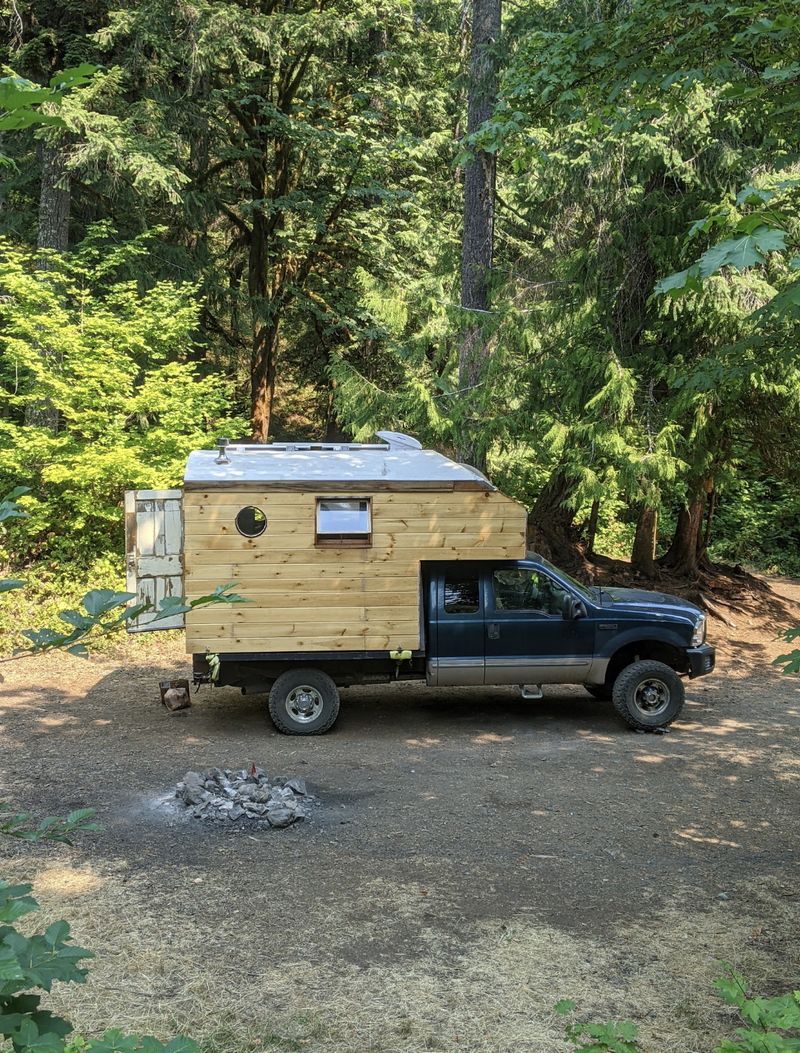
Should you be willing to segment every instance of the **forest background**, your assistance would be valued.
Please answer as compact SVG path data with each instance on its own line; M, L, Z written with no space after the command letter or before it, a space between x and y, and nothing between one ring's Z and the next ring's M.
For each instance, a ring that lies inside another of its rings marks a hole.
M713 585L716 561L799 574L800 242L800 11L795 3L652 0L471 0L264 0L212 2L14 0L5 7L4 84L31 91L82 62L95 67L57 102L34 102L39 118L7 123L0 147L0 494L24 484L26 512L4 538L0 564L27 575L30 587L3 617L34 621L91 585L122 583L124 489L177 485L189 450L229 438L369 440L377 427L401 430L480 467L531 511L531 542L565 566L589 574L613 556L650 581L664 574Z

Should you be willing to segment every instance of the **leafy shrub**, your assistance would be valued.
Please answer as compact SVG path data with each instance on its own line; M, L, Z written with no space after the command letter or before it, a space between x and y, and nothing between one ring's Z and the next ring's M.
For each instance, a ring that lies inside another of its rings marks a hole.
M800 1049L800 991L789 992L772 998L748 997L748 980L724 962L725 974L717 979L714 986L724 1002L738 1010L743 1026L736 1029L732 1038L725 1038L716 1048L715 1053L798 1053ZM576 1053L641 1053L636 1024L628 1020L619 1022L595 1023L568 1022L564 1032ZM574 1011L576 1005L572 1000L562 1000L554 1007L557 1013L566 1017Z
M18 920L36 911L39 905L31 895L31 885L0 882L0 1037L11 1043L15 1053L61 1053L77 1047L78 1043L67 1041L74 1028L69 1021L42 1008L42 993L50 992L55 982L86 983L87 970L82 963L94 956L90 952L72 944L69 924L62 920L54 922L43 931L26 935L14 926ZM185 1038L177 1038L166 1044L147 1036L127 1035L113 1029L99 1039L79 1044L86 1053L198 1053L196 1044Z
M180 481L188 451L205 446L216 432L239 434L245 425L231 415L232 385L222 374L201 371L193 357L200 307L196 287L162 280L148 289L128 278L130 267L157 231L120 247L101 225L70 255L52 257L47 271L36 266L38 254L0 240L0 283L5 291L0 304L0 390L4 409L0 415L0 440L5 454L0 469L0 492L22 483L31 490L24 502L29 516L9 533L6 545L0 547L0 564L15 566L34 560L61 567L84 568L105 553L123 551L122 499L125 489L170 487ZM58 413L58 432L36 422L43 405Z

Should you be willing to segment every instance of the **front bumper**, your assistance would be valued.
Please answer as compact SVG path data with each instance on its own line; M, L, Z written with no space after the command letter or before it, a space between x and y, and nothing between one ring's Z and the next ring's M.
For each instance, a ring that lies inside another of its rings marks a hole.
M715 666L715 648L707 643L695 648L687 648L686 653L689 665L689 674L690 678L695 678L712 672Z

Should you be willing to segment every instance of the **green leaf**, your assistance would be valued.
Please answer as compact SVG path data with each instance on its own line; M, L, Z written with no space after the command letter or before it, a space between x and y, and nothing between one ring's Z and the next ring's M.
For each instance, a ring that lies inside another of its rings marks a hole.
M70 928L67 922L61 920L52 923L47 929L44 934L44 941L51 947L55 947L69 939L70 933Z
M125 605L136 597L135 593L122 592L106 589L97 589L86 593L81 602L85 610L92 616L96 618L114 609Z
M775 196L775 192L772 190L750 186L746 186L737 194L736 203L741 206L749 204L758 205L768 202Z
M173 596L163 598L160 602L153 616L149 620L150 623L165 619L190 611L193 607L182 597L177 597Z
M773 660L772 664L779 666L783 666L782 672L785 674L795 674L800 673L800 649L786 654L780 655Z
M23 588L26 584L25 581L18 579L0 579L0 594Z
M228 590L235 588L237 583L233 582L218 586L213 593L198 598L190 602L191 608L211 605L222 603L237 604L251 602L247 599L237 594L228 592Z
M88 63L82 63L78 66L66 69L54 75L50 80L50 87L57 91L63 91L88 84L98 71L99 67Z
M671 274L657 282L654 289L655 295L666 295L675 296L691 291L695 291L702 287L698 277L698 268L696 264L685 270Z
M96 624L96 620L92 617L88 617L75 610L60 611L58 616L63 621L71 625L76 628L82 629L86 629L90 628Z
M744 977L726 963L721 963L726 967L727 973L714 981L714 986L719 994L726 1003L733 1006L741 1007L746 999L746 993L747 983Z
M576 1003L570 999L562 999L554 1005L554 1010L557 1014L566 1016L573 1012L576 1007Z
M699 273L702 278L708 278L726 267L732 267L740 271L766 262L766 253L774 251L782 251L785 247L786 232L779 229L760 225L751 233L740 238L727 240L717 244L705 252L699 260Z

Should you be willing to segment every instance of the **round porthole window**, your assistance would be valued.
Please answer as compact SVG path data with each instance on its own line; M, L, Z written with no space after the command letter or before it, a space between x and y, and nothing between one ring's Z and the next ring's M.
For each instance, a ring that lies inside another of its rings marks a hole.
M267 527L267 520L266 516L262 510L254 506L245 506L238 512L235 522L238 532L242 535L249 538L255 538L263 534Z

